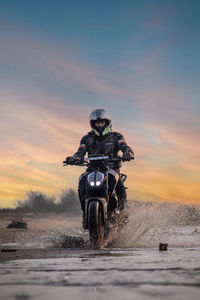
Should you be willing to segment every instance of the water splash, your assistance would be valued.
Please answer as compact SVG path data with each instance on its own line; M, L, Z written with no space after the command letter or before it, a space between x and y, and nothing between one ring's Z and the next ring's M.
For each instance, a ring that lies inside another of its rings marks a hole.
M160 242L167 243L171 246L176 247L187 247L200 246L200 206L191 206L168 203L154 203L133 201L129 208L129 221L126 227L125 227L119 232L117 237L112 242L112 247L122 247L126 248L139 247L157 247Z

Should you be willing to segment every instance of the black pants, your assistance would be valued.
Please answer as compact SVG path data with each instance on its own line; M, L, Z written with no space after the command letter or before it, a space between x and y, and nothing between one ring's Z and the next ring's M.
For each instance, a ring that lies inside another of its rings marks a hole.
M124 205L127 200L127 196L126 189L124 185L124 182L121 175L119 174L119 179L116 186L115 191L116 191L117 201L114 195L110 195L110 200L111 200L110 204L114 210L117 206L120 210L124 208ZM84 173L80 176L79 181L79 188L78 186L79 197L81 205L81 209L84 210L85 210L85 197L86 191L85 189L86 185L87 173ZM118 173L120 172L116 172Z

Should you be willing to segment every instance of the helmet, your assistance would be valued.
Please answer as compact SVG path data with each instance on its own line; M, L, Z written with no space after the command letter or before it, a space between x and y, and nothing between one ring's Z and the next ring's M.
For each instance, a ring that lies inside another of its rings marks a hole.
M111 124L111 118L109 117L104 109L95 109L90 115L90 124L93 132L98 136L102 136L108 134L111 130L112 125ZM95 126L95 121L97 121L98 120L105 120L106 124L103 126Z

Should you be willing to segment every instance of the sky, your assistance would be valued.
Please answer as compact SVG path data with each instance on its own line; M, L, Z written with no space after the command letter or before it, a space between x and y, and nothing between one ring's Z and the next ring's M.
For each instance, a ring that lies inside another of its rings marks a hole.
M187 1L183 0L112 0L106 1L82 0L34 0L0 0L0 155L1 159L0 180L0 207L14 207L17 200L23 200L28 190L39 191L49 195L58 195L63 189L70 188L77 189L79 175L84 172L84 168L72 166L63 168L62 163L66 156L72 155L78 148L81 137L90 131L89 116L93 109L105 108L112 118L113 130L121 132L135 153L135 160L124 164L122 171L128 175L127 182L129 199L135 199L143 201L164 201L200 204L200 29L200 2L196 0Z

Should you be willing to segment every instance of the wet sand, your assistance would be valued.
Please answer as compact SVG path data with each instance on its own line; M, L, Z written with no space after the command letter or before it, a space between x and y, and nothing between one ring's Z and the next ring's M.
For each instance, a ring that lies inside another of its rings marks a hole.
M67 214L36 214L38 215L30 214L22 214L11 213L7 214L1 214L0 223L0 262L4 262L8 260L11 260L27 258L37 258L64 257L67 249L60 249L60 240L62 236L67 235L77 236L80 235L84 237L88 234L82 230L81 219L81 215L74 216ZM20 216L27 224L29 229L8 229L7 226L11 221ZM10 250L14 251L16 252L8 252Z
M148 218L144 218L144 208L141 217L139 213L130 217L130 222L115 236L115 241L112 248L99 250L87 249L70 249L61 248L64 235L81 237L87 241L88 233L82 230L80 216L58 215L54 214L48 215L28 215L22 216L28 225L28 229L7 229L6 227L14 216L3 215L0 222L0 241L1 245L0 260L0 286L2 299L45 299L49 300L71 298L76 300L83 299L121 299L133 299L142 300L151 299L198 300L200 296L200 226L175 226L168 223L168 227L159 220L155 223L155 218L150 217L154 222L150 224ZM160 252L158 248L159 241L169 243L168 251ZM9 250L14 252L5 251Z

